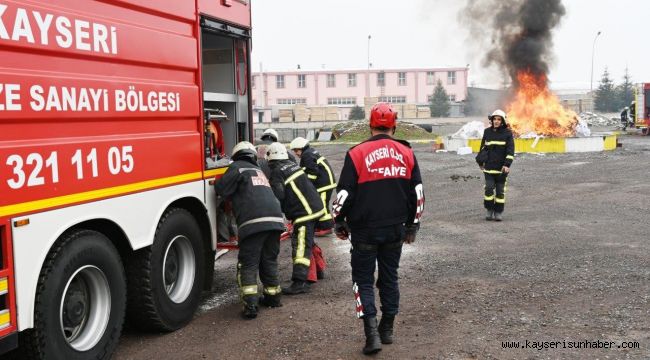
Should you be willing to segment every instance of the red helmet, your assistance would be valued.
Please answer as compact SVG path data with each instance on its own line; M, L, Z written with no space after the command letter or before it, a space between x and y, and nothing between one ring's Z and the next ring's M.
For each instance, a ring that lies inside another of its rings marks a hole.
M380 102L375 104L371 110L370 119L370 127L373 128L383 127L388 128L392 128L396 126L397 114L389 103L384 102Z

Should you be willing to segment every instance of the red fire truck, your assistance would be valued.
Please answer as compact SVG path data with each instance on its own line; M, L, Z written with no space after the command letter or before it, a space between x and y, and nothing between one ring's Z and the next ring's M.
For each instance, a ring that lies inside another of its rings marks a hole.
M635 128L642 129L642 132L646 135L650 135L650 83L643 83L635 85L635 99L630 109L631 115L634 121Z
M60 0L54 1L0 0L0 354L18 346L29 358L108 358L116 347L125 316L138 327L173 332L190 321L198 305L202 291L212 284L216 243L215 197L210 182L224 172L217 160L238 141L251 139L250 58L251 14L249 0Z

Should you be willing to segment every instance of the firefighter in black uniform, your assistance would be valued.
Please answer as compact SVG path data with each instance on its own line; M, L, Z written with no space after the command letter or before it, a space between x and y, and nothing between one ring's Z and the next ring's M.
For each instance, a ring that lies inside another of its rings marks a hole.
M629 116L628 118L629 111L629 107L625 107L621 113L620 115L621 121L621 125L623 129L625 132L629 124Z
M327 159L316 150L310 146L308 140L299 136L290 143L290 147L293 151L300 159L300 165L305 171L317 190L325 208L325 214L319 220L316 226L316 236L324 236L332 233L333 219L331 215L329 202L334 189L336 188L336 179L333 171Z
M215 190L217 195L226 199L231 199L239 233L239 249L237 271L237 276L240 293L244 306L242 316L251 319L257 317L258 293L257 277L258 273L263 286L263 298L259 300L260 304L271 307L280 307L281 288L279 283L277 258L279 253L280 236L285 227L280 203L274 195L268 179L257 165L256 150L252 144L244 141L239 143L233 148L232 163L221 179L215 183Z
M371 138L349 150L345 158L337 189L337 197L332 208L336 223L336 235L341 239L350 238L352 244L351 257L353 288L358 297L357 316L363 319L366 341L363 354L372 354L381 350L381 343L390 345L393 341L393 323L399 309L398 269L403 243L414 243L424 206L424 195L419 166L408 142L392 138L396 128L397 114L388 103L378 103L372 108L370 118ZM377 285L381 302L382 318L378 325L374 294L374 274L377 263L378 267Z
M481 143L480 149L487 154L483 160L477 156L477 162L484 174L485 178L485 183L484 206L487 209L486 220L502 221L502 214L504 210L505 200L505 194L507 187L507 179L514 157L514 151L515 149L513 135L506 122L507 117L504 111L500 110L496 110L493 114L488 117L492 127L485 129Z
M266 176L270 179L270 168L268 164L268 160L266 158L266 154L268 150L268 146L273 143L278 142L279 135L275 129L269 128L264 131L257 145L257 149L258 163L260 167ZM296 158L292 154L288 154L290 160L297 163Z
M312 250L315 223L322 216L324 209L318 194L305 173L297 164L289 160L287 150L283 144L275 143L269 146L267 156L271 170L271 184L273 191L282 204L282 209L286 217L293 222L292 247L293 269L291 287L284 289L284 294L291 295L309 292L309 285L307 278Z

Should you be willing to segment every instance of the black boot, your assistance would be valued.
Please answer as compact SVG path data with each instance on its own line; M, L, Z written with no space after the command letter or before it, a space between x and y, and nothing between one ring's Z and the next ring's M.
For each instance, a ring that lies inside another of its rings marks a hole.
M375 354L381 350L381 343L379 334L378 329L377 318L373 316L373 317L363 317L364 325L364 330L366 338L366 343L363 349L363 353L366 355Z
M393 327L395 315L391 315L383 314L378 326L378 330L381 340L381 344L393 344Z
M274 295L270 295L266 294L259 300L259 304L267 307L272 308L282 307L281 299L281 295L280 294Z
M287 295L295 295L304 293L308 293L310 290L310 285L308 282L304 281L295 280L291 285L291 286L285 289L283 287L283 293Z
M257 317L258 309L256 303L252 301L244 301L242 316L245 319L254 319Z

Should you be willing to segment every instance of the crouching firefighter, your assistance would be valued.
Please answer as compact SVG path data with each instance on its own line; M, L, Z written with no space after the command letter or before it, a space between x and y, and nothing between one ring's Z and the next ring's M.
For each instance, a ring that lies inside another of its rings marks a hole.
M300 165L307 174L314 185L320 197L326 212L319 220L316 225L316 236L323 236L332 233L333 219L329 210L330 206L329 204L333 191L336 187L336 179L328 160L316 150L310 146L308 140L301 137L297 137L290 143L290 147L293 151L300 159Z
M292 277L292 285L288 288L284 289L284 293L289 295L305 293L310 290L307 278L312 250L315 225L324 212L324 208L316 190L309 180L305 172L295 163L289 160L287 150L283 144L274 143L269 146L267 156L271 170L271 185L274 193L281 203L283 212L287 218L293 222L292 247L293 268Z
M237 269L237 276L240 293L243 303L243 317L251 319L257 317L258 296L259 292L257 281L258 273L263 286L264 297L259 301L260 304L271 307L280 307L281 288L279 283L277 258L279 253L280 241L280 236L285 227L280 203L274 195L269 182L267 178L257 164L256 149L251 143L245 141L239 143L233 148L232 163L221 179L215 185L215 191L218 196L231 199L239 233L239 249Z
M351 257L352 277L358 318L363 318L366 340L363 354L373 354L381 350L381 344L391 344L393 340L393 324L399 308L398 270L403 243L413 243L420 224L420 220L424 207L423 187L418 163L408 142L394 139L397 114L388 103L378 103L371 109L370 122L371 138L349 150L345 158L337 189L337 197L333 206L333 214L336 220L336 235L341 239L350 239L352 244ZM377 286L381 303L382 318L378 325L374 293L374 274L378 264Z

